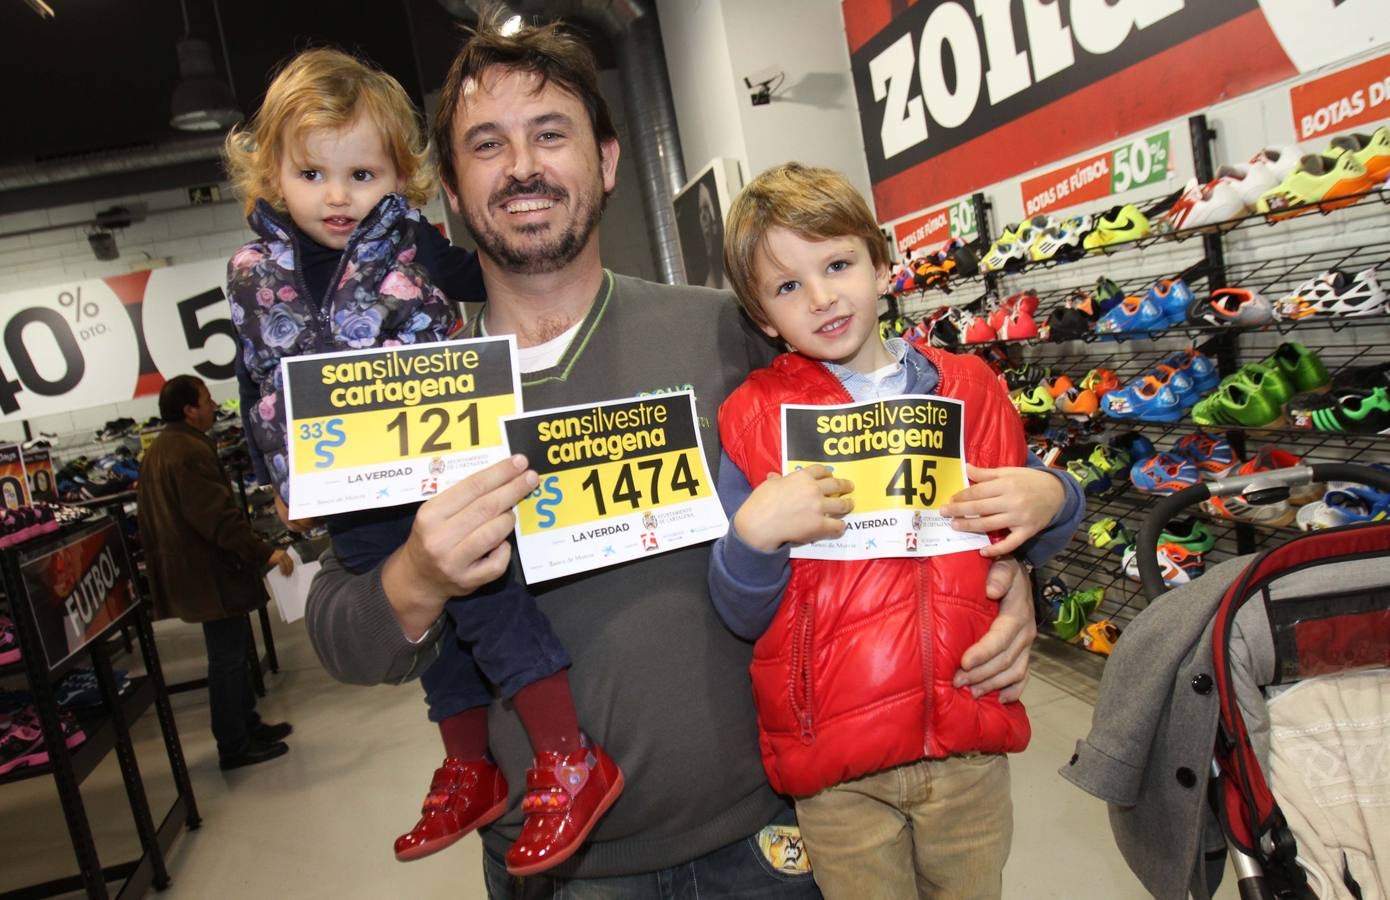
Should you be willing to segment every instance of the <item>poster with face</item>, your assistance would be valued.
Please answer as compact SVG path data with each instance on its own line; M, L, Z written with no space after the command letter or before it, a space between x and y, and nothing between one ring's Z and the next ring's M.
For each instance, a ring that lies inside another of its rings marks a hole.
M732 197L743 185L738 161L731 159L715 159L698 172L679 192L674 201L679 236L688 284L723 289L728 285L722 262L724 231L724 217Z

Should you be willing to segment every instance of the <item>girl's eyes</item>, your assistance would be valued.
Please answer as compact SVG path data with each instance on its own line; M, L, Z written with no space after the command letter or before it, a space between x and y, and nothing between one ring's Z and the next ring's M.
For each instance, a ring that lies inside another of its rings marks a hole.
M321 173L315 169L306 169L301 171L300 177L307 181L313 181L317 180L321 177Z
M355 181L362 182L366 182L372 180L374 177L374 173L370 170L360 169L354 171L352 176Z
M787 281L778 286L776 293L780 295L789 293L799 287L799 282L793 281Z

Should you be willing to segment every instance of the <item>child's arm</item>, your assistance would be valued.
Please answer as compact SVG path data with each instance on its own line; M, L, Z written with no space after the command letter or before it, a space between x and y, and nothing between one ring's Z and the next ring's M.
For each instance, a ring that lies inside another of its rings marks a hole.
M967 474L973 485L956 494L942 510L942 514L953 517L953 527L961 531L980 533L1008 529L1007 537L981 550L982 555L996 557L1011 553L1031 540L1023 555L1033 565L1041 564L1061 550L1084 516L1084 498L1079 484L1065 472L1048 470L1030 451L1027 467L982 468L967 464Z
M730 630L746 640L757 640L770 624L790 574L789 545L843 534L843 515L852 509L852 500L841 495L852 489L850 482L832 477L828 468L817 465L784 478L772 473L755 491L741 471L727 456L721 457L717 490L731 523L730 531L713 545L709 574L710 595L717 612Z

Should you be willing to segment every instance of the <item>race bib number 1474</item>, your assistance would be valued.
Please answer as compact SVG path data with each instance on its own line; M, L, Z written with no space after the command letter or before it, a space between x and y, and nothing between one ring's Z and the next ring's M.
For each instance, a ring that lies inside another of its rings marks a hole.
M719 538L728 526L707 467L696 422L693 393L684 392L539 411L506 419L504 426L510 452L524 454L540 480L537 490L518 505L516 533L523 573L530 584Z

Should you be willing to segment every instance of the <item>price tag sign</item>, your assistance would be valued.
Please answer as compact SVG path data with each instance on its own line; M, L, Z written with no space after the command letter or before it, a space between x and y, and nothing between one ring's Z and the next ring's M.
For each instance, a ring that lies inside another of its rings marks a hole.
M23 450L22 457L32 500L57 503L59 499L54 468L50 451L46 449L38 448L30 450Z
M17 444L0 445L0 508L13 509L28 505L32 502L21 447Z
M510 452L525 454L540 479L539 488L518 505L516 533L524 575L529 584L608 566L721 537L729 527L708 471L696 422L693 391L546 410L508 418L503 424Z
M311 517L422 501L507 455L499 420L522 409L514 336L484 338L283 358L281 362L288 426L291 517Z
M792 547L791 557L836 560L931 556L984 547L989 543L986 535L956 532L937 509L967 485L963 444L964 405L959 400L925 395L908 396L835 406L785 405L782 412L784 475L817 463L831 468L836 476L853 481L854 512L846 516L846 532L840 537Z

